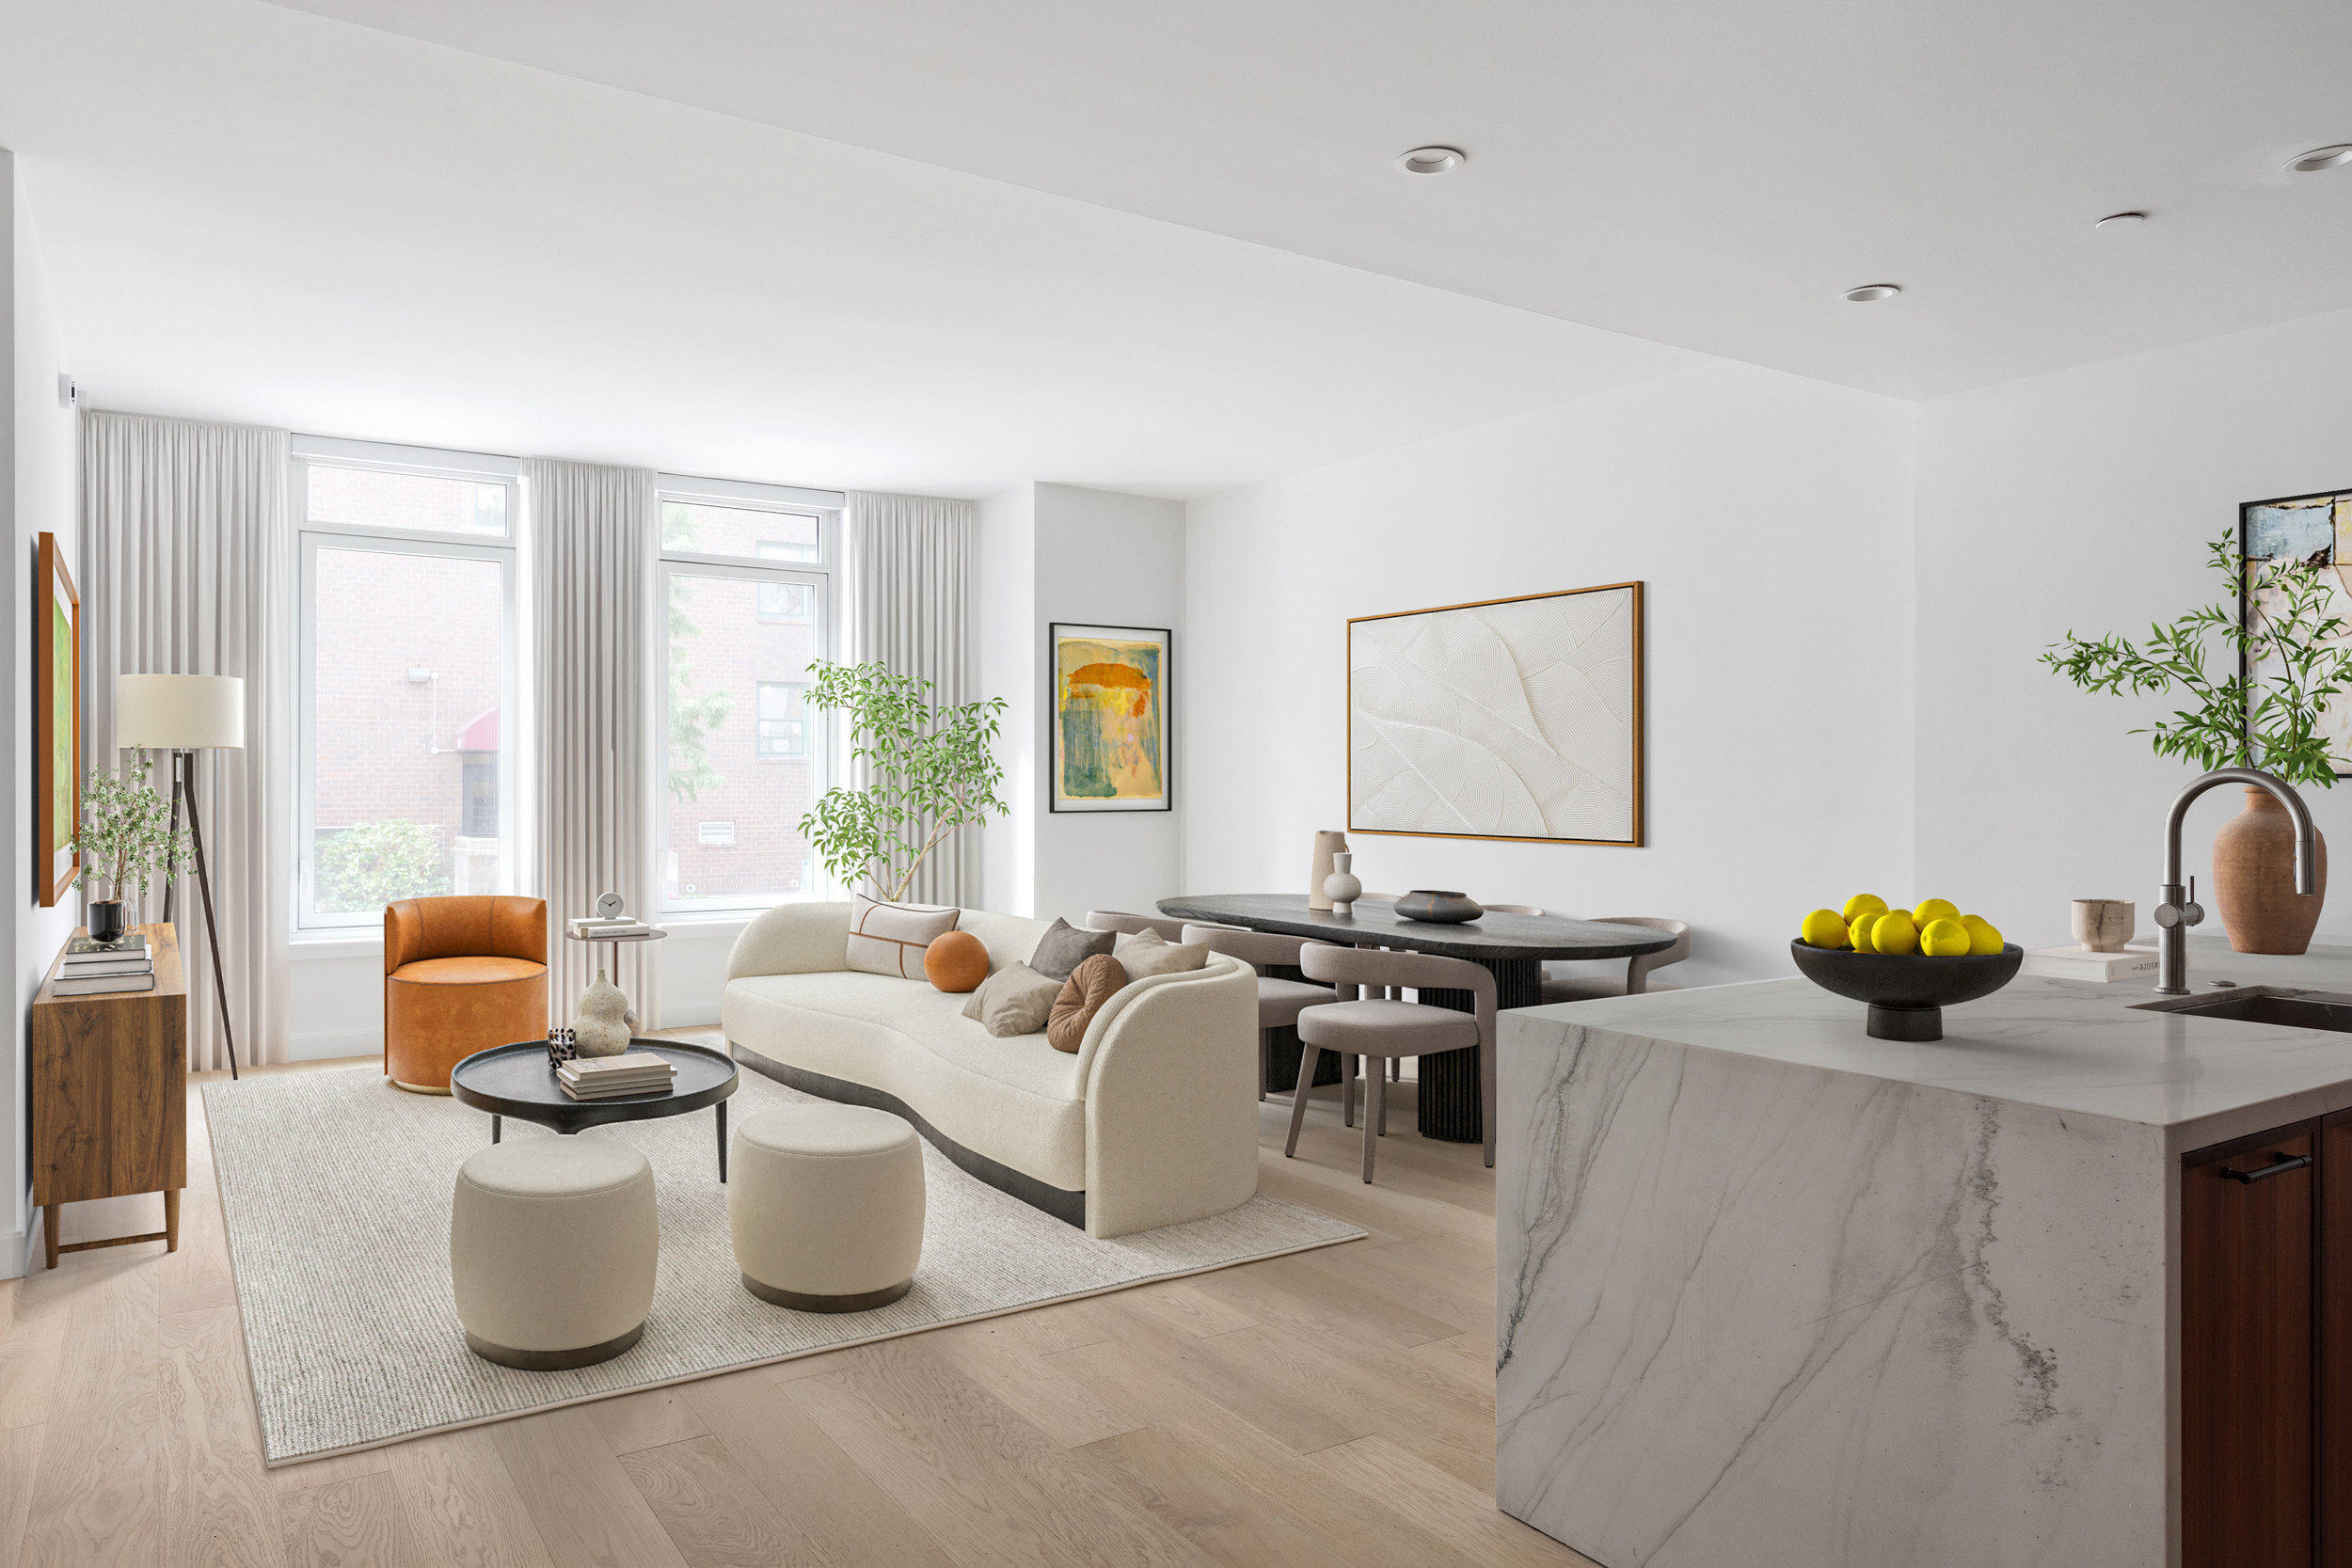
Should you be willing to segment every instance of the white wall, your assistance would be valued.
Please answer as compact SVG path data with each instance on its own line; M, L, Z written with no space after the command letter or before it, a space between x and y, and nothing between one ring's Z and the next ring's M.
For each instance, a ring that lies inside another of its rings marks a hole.
M1052 715L1046 699L1048 626L1055 622L1168 628L1173 638L1176 752L1183 756L1187 649L1181 628L1184 609L1185 513L1181 502L1051 483L1036 483L988 499L981 503L981 695L1007 699L1004 755L1010 815L984 833L982 901L990 909L1080 923L1090 908L1150 912L1157 899L1178 892L1183 820L1181 780L1175 810L1164 813L1055 813L1047 790Z
M2068 942L2068 900L2090 895L2136 899L2145 936L2161 868L2161 826L2170 800L2199 769L2152 754L2147 736L2127 735L2177 705L2163 699L2085 695L2034 661L2064 633L2144 635L2149 625L2227 594L2228 583L2204 568L2204 542L2234 531L2240 502L2352 485L2352 310L1956 395L1921 406L1918 470L1918 860L1922 888L1971 904L2028 945ZM2213 833L2242 803L2235 789L2212 791L2188 816L2185 865L2205 884ZM2303 791L2341 853L2352 845L2352 788ZM2352 897L2341 862L2321 935L2352 939Z
M13 566L5 605L0 605L0 677L7 681L13 762L7 774L8 837L0 863L8 892L0 897L0 914L15 957L8 1001L12 1024L8 1073L0 1087L0 1124L14 1181L14 1204L0 1211L0 1275L21 1275L32 1236L24 1103L26 1026L29 1005L57 951L78 922L78 895L50 909L40 908L33 890L33 705L29 615L37 577L39 532L56 533L70 567L76 568L77 415L59 399L58 380L66 366L62 341L22 178L11 153L0 150L0 166L9 188L6 293L11 308L0 316L13 370L7 391L9 406L0 427L6 456L0 459L0 503L8 506Z
M1179 796L1187 802L1183 882L1191 893L1305 890L1313 831L1344 824L1344 624L1346 617L1640 578L1646 583L1647 847L1530 845L1351 833L1359 875L1379 892L1435 886L1580 915L1660 914L1694 925L1693 958L1674 976L1686 984L1787 973L1786 944L1802 912L1867 887L1899 897L1912 886L1912 406L1727 361L1191 504Z

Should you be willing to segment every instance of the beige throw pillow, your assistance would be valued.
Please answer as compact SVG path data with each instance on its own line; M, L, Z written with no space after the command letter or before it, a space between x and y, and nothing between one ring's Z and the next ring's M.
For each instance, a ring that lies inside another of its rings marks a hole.
M1063 983L1040 974L1026 964L1015 962L1002 968L981 984L962 1009L963 1017L981 1022L991 1035L1003 1037L1038 1033L1045 1027Z
M925 978L924 962L929 942L957 927L961 911L953 907L909 906L881 902L860 895L853 896L846 967L853 971L917 980Z
M1119 942L1114 955L1120 962L1130 981L1155 975L1192 972L1204 968L1210 952L1205 943L1169 943L1156 932L1145 930Z

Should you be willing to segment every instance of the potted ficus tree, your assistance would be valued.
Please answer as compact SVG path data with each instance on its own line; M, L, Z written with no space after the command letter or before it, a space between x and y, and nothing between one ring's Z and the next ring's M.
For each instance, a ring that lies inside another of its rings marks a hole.
M2329 708L2352 685L2352 649L2345 622L2332 611L2341 593L2328 550L2308 558L2243 556L2233 535L2210 545L2210 565L2231 583L2229 597L2154 626L2142 644L2114 635L2090 641L2070 632L2041 661L2086 690L2113 694L2182 693L2190 704L2145 729L2157 754L2193 761L2202 769L2234 766L2262 768L2297 786L2333 787L2336 763L2326 723ZM2266 790L2249 787L2244 810L2217 833L2213 849L2214 898L2235 951L2297 955L2306 951L2323 906L2327 863L2324 835L2318 840L2317 891L2308 897L2295 894L2292 876L2294 830L2285 810ZM2232 667L2218 675L2208 668L2208 654L2218 644Z
M804 700L809 710L840 710L849 714L852 769L866 778L862 784L829 788L799 826L834 879L849 889L866 887L882 902L902 899L926 858L958 830L1009 811L995 794L1004 775L993 751L1006 704L1000 697L957 706L935 705L932 681L893 674L882 663L840 664L820 660L808 667L817 677Z
M122 777L95 769L86 779L83 795L84 818L73 848L80 863L79 879L85 886L101 884L108 896L87 902L87 928L94 941L118 941L126 929L124 893L132 890L143 897L155 875L176 862L193 859L188 832L171 831L168 804L148 782L151 765L140 752Z

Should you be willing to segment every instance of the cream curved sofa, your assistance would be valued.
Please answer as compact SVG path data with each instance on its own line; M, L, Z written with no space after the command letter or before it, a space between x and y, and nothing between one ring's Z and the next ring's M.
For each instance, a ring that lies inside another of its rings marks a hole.
M1216 954L1201 972L1149 977L1123 988L1095 1016L1074 1055L1053 1050L1042 1034L998 1038L961 1014L967 996L938 992L929 983L847 970L848 903L783 904L755 918L731 952L721 1022L738 1063L812 1095L895 1111L966 1171L1100 1238L1218 1214L1248 1200L1257 1190L1256 974L1240 961ZM1027 958L1049 923L966 909L958 923L988 948L992 971Z

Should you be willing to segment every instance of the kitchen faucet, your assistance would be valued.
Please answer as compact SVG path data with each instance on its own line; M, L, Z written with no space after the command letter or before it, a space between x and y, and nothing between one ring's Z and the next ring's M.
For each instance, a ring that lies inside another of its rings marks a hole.
M2183 820L2191 802L2211 788L2229 782L2265 789L2281 804L2296 825L2295 884L2296 894L2308 896L2316 892L2316 861L2313 826L2306 805L2292 786L2273 774L2254 768L2232 767L2212 770L2190 783L2170 806L2165 828L2165 857L2159 906L2152 913L2156 926L2159 970L2155 992L2166 995L2187 994L2185 928L2202 922L2204 911L2193 899L2192 889L2182 886L2181 847Z

